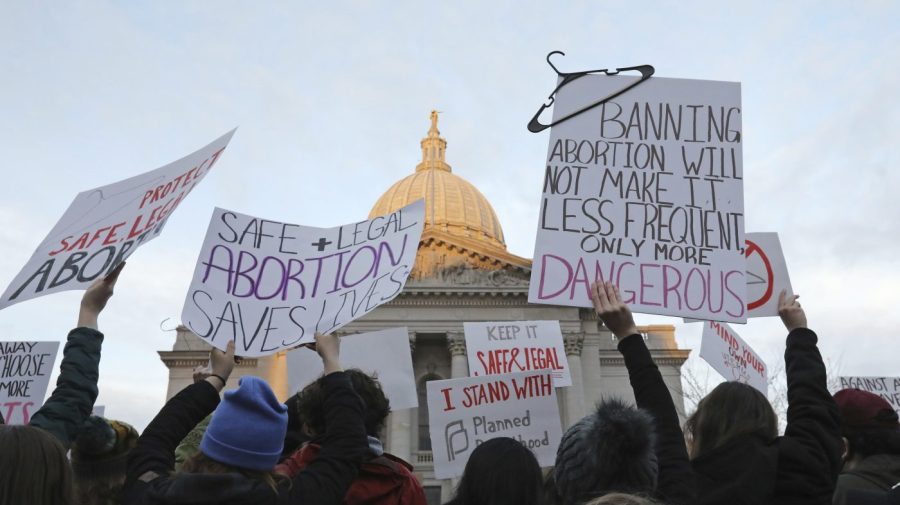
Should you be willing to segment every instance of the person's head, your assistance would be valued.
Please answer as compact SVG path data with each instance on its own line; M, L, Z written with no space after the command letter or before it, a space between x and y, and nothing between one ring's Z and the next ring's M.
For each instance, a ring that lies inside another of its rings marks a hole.
M238 472L250 477L261 476L271 483L270 474L280 458L287 426L287 408L279 402L266 382L258 377L246 376L241 378L237 389L226 392L222 401L216 409L200 443L200 452L187 460L180 470L185 473L223 473Z
M508 437L501 437L485 441L474 449L467 462L451 503L469 505L540 505L543 485L543 473L533 453L516 440Z
M556 491L561 503L565 505L579 503L612 492L641 493L652 493L656 487L658 475L658 461L655 451L656 437L651 415L618 399L608 399L597 405L596 411L580 420L563 435L557 454L554 472Z
M839 410L845 447L844 454L845 464L852 466L871 455L888 454L900 455L900 424L897 413L888 402L876 394L856 389L844 389L833 395Z
M690 453L692 460L739 437L751 435L759 435L767 439L775 439L778 433L778 423L776 414L765 396L751 385L733 381L720 384L700 401L695 412L688 419L684 428L685 434L690 444Z
M7 504L51 505L72 505L72 476L65 450L60 442L46 431L31 426L15 426L1 425L0 430L0 503Z
M584 504L585 505L662 505L661 503L649 498L637 495L617 493L612 493L594 499Z
M382 389L380 382L375 378L358 369L348 369L344 371L350 379L354 390L363 401L365 408L364 422L368 436L377 437L383 428L387 417L391 413L390 404ZM325 427L324 405L326 398L320 378L307 386L297 394L297 414L315 436L325 433Z
M119 501L119 494L125 479L126 460L129 452L136 444L139 435L134 428L126 423L92 415L85 423L76 438L71 448L71 466L73 471L75 496L79 505L103 504Z

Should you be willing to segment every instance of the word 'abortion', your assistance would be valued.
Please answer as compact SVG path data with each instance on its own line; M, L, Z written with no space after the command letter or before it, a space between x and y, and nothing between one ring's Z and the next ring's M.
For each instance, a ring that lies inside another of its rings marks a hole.
M386 240L379 240L387 234L401 232L414 226L417 222L407 222L401 210L389 215L339 228L334 251L308 257L294 258L264 254L257 255L248 250L233 251L232 247L259 249L267 242L266 246L277 244L277 250L284 255L301 255L302 246L291 233L299 227L295 225L253 218L241 229L237 229L231 224L237 216L229 212L223 213L220 218L229 231L218 234L219 239L234 246L219 244L211 248L208 259L204 262L203 283L207 284L211 276L223 276L227 294L240 298L302 300L353 288L366 280L384 276L383 267L390 268L399 266L407 247L415 247L407 235L403 236L399 251Z

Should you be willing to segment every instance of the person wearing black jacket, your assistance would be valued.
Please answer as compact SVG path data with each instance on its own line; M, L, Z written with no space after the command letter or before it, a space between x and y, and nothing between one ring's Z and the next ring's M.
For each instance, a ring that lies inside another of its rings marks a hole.
M806 315L795 297L782 292L779 298L779 314L789 333L786 342L785 359L788 390L787 424L784 436L777 437L774 413L764 396L749 386L737 383L723 383L699 403L697 410L688 421L685 430L692 444L692 466L697 479L697 504L830 505L841 463L842 445L838 409L826 386L826 370L817 346L817 335L807 328ZM761 413L755 418L747 414L753 406Z
M213 349L210 360L211 374L205 379L187 387L169 401L142 434L128 459L123 497L123 505L177 504L256 505L279 504L338 504L357 474L359 463L368 449L363 417L363 405L338 363L339 345L337 337L316 335L316 350L323 359L326 374L322 382L327 398L324 405L327 427L320 454L305 470L289 480L275 476L272 471L280 454L287 424L286 408L275 400L269 388L258 378L244 377L238 390L229 391L221 405L218 396L234 366L232 341L225 352ZM215 409L196 461L187 461L179 474L174 472L175 448L190 430ZM260 421L245 424L247 415ZM261 431L260 424L270 428Z
M595 282L591 288L592 300L599 320L614 334L618 341L618 349L623 355L637 406L652 415L656 436L655 452L658 465L658 473L655 497L671 505L686 505L695 503L695 484L677 412L670 393L636 326L630 308L622 301L618 288L610 283Z

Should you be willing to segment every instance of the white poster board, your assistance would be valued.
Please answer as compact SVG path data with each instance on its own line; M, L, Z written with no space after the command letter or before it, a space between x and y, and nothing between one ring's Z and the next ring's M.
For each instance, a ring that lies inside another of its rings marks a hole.
M759 356L727 323L711 322L705 322L702 335L700 357L727 380L741 382L752 386L767 396L768 391L767 378L767 366Z
M399 295L413 266L424 222L424 200L419 200L388 215L333 228L316 228L263 219L219 208L215 209L201 250L182 313L182 322L198 336L218 348L224 349L228 341L235 340L237 356L263 356L313 341L315 332L328 334Z
M182 201L210 171L228 144L233 134L232 130L196 152L162 167L109 185L79 193L62 216L0 298L0 309L26 300L61 291L85 289L96 279L106 274L131 255L140 246L158 236L172 213Z
M860 376L848 377L843 376L839 378L842 389L852 388L867 391L879 395L889 403L900 414L900 377L862 377Z
M539 370L547 370L551 372L555 387L571 386L572 382L569 369L560 326L558 321L519 321L515 322L465 322L464 328L470 376L479 376Z
M414 374L408 329L404 327L399 327L341 337L340 361L344 369L357 368L378 379L393 411L418 407L418 398ZM292 395L320 377L324 370L321 359L315 351L305 348L288 351L287 356L289 389Z
M624 300L635 312L737 322L746 322L741 115L740 83L660 78L652 78L610 101L591 109L551 128L529 295L530 303L591 307L590 284L596 280L611 281L620 287ZM634 82L633 77L589 75L567 83L555 96L554 120L591 104Z
M545 372L523 372L519 373L464 378L427 382L428 407L435 477L441 479L461 476L470 453L479 445L490 438L511 437L531 449L542 467L552 467L555 463L556 452L562 435L556 393L550 374Z
M92 415L95 416L101 417L105 417L105 406L103 405L94 405L92 411Z
M7 424L28 424L31 417L43 404L59 348L59 342L0 341L0 414Z
M764 233L747 233L745 243L747 298L748 318L778 316L778 297L783 288L790 296L793 292L785 259L777 233L766 232Z

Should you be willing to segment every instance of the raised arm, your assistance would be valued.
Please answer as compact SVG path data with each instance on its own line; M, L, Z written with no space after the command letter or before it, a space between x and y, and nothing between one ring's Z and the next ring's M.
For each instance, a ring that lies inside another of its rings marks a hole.
M791 445L791 451L780 451L785 455L779 459L779 475L803 475L804 479L791 479L789 489L776 489L776 493L788 496L813 496L830 497L833 492L841 464L842 447L839 412L832 396L828 391L826 369L818 349L816 334L807 328L806 316L795 296L788 296L783 290L779 298L779 314L789 333L786 342L785 358L788 392L787 424L784 437Z
M610 283L595 282L592 288L592 300L598 317L618 340L618 348L624 358L637 406L652 414L658 438L656 450L659 467L659 477L656 496L673 505L689 504L695 501L696 488L678 415L670 393L636 326L630 308L622 301L618 288Z
M79 310L78 327L70 331L63 352L63 357L56 386L51 395L41 408L33 415L29 424L49 431L68 449L84 422L90 416L98 393L99 363L101 355L101 346L104 336L98 329L98 317L113 294L115 284L124 265L124 261L106 276L94 282L84 293Z
M324 376L322 384L326 399L324 404L326 429L320 452L305 469L294 477L291 492L292 501L297 503L340 504L347 490L357 475L359 466L367 450L367 438L363 421L364 409L362 401L354 391L349 379L342 370L339 360L339 340L333 336L316 335L316 350L324 361Z
M124 503L132 503L142 483L148 483L160 476L165 476L173 472L175 463L175 450L178 444L195 426L215 409L220 401L219 393L223 388L234 367L234 344L230 341L225 352L213 348L210 354L212 373L205 379L188 386L169 400L140 436L134 449L130 452L127 463L125 485L123 491Z

